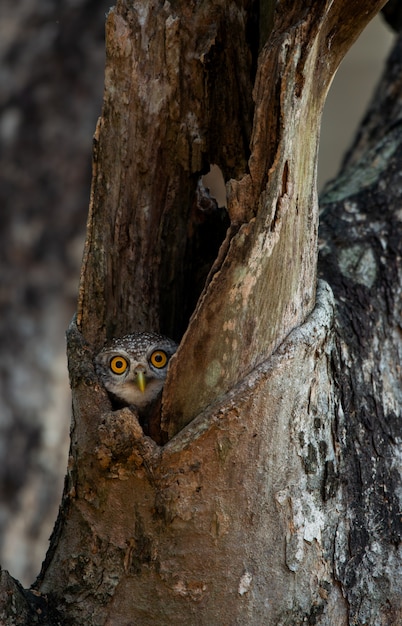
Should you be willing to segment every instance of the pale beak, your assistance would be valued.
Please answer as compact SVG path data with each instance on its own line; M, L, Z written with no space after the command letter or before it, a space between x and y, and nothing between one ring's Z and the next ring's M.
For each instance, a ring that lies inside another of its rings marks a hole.
M146 381L145 377L144 372L140 371L138 371L136 375L136 379L135 381L138 387L141 392L144 392L146 387Z

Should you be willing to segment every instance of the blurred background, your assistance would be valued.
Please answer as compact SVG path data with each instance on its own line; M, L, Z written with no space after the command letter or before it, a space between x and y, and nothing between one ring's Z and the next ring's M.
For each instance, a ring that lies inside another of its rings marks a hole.
M0 384L0 564L27 587L32 583L39 571L58 510L68 456L70 415L70 399L65 352L65 330L75 310L78 283L89 197L91 172L91 144L97 118L101 112L104 63L104 21L111 1L93 0L2 0L0 8ZM333 83L324 114L319 161L319 187L334 176L381 73L385 59L392 45L393 34L380 16L368 27L345 59Z

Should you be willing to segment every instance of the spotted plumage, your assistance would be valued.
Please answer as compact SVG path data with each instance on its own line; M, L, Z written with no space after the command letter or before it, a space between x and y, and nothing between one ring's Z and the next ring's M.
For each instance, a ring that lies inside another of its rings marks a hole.
M118 400L120 404L135 406L141 413L158 398L165 382L169 361L177 348L177 344L169 338L153 332L141 332L114 339L98 353L95 359L95 365L98 376L113 399Z

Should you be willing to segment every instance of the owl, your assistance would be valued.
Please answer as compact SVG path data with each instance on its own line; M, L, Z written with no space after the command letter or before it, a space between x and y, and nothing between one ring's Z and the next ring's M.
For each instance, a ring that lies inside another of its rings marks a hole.
M160 395L166 378L169 361L171 357L176 351L178 346L173 340L159 334L151 332L139 332L114 339L98 353L95 359L95 366L97 374L114 401L121 405L134 405L140 416L144 414L150 406L153 406Z

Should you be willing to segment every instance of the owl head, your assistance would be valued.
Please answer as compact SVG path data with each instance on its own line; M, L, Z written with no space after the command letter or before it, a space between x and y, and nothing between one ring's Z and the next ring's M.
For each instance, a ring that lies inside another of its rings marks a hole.
M156 333L148 332L141 332L114 339L99 352L95 359L95 367L98 376L111 396L122 404L133 405L140 411L146 409L158 396L162 389L166 378L169 361L177 349L177 344L170 339Z

